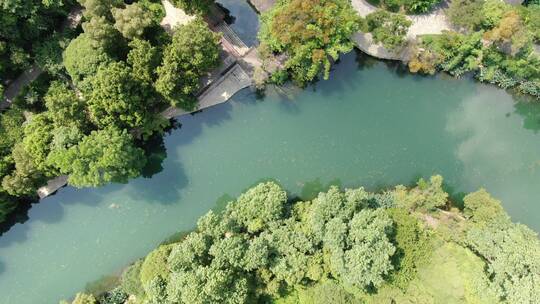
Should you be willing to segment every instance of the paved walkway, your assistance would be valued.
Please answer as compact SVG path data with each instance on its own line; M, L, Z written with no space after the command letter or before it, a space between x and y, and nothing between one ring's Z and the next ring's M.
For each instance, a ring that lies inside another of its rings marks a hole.
M181 9L175 7L167 0L163 0L162 3L164 7L166 15L160 24L166 31L170 33L174 27L181 25L187 24L188 23L196 18L195 16L188 15Z
M435 34L440 34L446 30L453 30L444 12L444 5L440 5L428 14L406 16L412 23L408 30L407 37L408 42L414 41L418 35ZM393 51L388 50L380 43L376 43L373 39L371 33L367 33L359 32L353 37L359 49L372 56L384 59L408 61L410 57L410 51L406 46L403 50ZM360 16L364 17L376 11L378 8L370 4L364 0L352 0L352 4L354 8Z

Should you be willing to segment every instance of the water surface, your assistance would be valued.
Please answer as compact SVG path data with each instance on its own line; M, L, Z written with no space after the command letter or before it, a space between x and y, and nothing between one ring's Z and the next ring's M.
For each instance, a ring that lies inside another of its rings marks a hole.
M166 158L161 165L164 170L150 178L139 178L125 185L111 185L96 189L76 189L69 187L33 206L29 213L30 220L23 224L18 224L0 238L0 304L54 303L84 288L86 283L119 270L131 261L144 255L172 233L192 228L197 218L228 196L235 196L259 180L275 179L294 195L311 192L319 186L338 180L344 186L366 185L370 190L398 183L409 183L419 177L438 173L443 174L452 192L471 191L483 186L502 201L512 218L540 231L540 144L538 108L515 104L512 97L501 90L465 79L441 77L421 77L399 73L382 63L370 65L350 54L333 70L332 79L303 90L282 89L259 100L250 90L241 91L230 102L207 110L194 116L180 117L182 126L165 137Z

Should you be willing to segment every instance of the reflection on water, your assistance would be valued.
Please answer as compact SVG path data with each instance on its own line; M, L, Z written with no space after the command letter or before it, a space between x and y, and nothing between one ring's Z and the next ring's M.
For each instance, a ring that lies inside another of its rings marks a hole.
M103 275L116 272L148 252L172 234L174 240L183 236L174 232L191 230L199 217L213 208L222 208L225 203L258 181L274 180L284 186L292 197L310 199L333 183L346 187L366 186L371 191L400 183L411 184L420 177L439 173L445 176L446 188L457 198L461 193L485 187L501 200L513 218L540 230L540 206L536 201L540 194L540 134L526 127L531 111L519 107L508 94L491 86L479 85L467 79L445 79L412 75L403 77L381 63L375 64L352 54L344 57L333 71L331 80L320 82L303 90L291 89L270 90L262 101L248 90L240 92L231 101L196 114L180 117L183 126L156 143L156 151L150 151L155 161L145 174L152 178L138 178L124 185L115 184L95 189L76 189L69 187L33 206L26 223L16 225L0 239L0 304L54 303L69 297Z
M246 0L218 0L217 2L223 6L227 11L228 9L230 15L226 22L230 23L232 28L247 46L252 46L257 45L257 35L259 28L259 19L257 14L250 6Z
M523 128L531 130L537 133L540 128L540 103L536 102L519 102L521 103L516 103L515 108L515 113L521 116L523 120Z
M460 183L462 188L468 185L481 185L502 201L508 212L517 220L524 221L535 230L540 230L538 214L530 216L530 212L538 212L538 207L535 202L540 196L540 168L538 164L540 160L540 138L520 128L530 129L537 132L538 128L538 116L540 107L534 104L524 103L501 102L509 97L504 91L480 85L476 94L464 99L455 111L450 114L447 123L447 130L461 140L455 151L456 157L464 164Z

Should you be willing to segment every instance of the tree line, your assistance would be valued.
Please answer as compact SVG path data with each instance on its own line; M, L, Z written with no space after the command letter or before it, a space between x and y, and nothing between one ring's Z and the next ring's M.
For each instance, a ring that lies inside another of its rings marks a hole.
M455 30L436 35L426 35L409 42L405 37L412 23L400 11L411 13L429 12L439 1L435 0L386 1L375 1L379 9L363 18L359 17L349 0L289 0L277 2L272 9L261 15L260 45L259 52L264 60L263 66L256 71L255 80L261 89L266 82L281 84L289 79L301 86L320 78L327 80L332 63L339 59L339 55L351 51L354 45L351 37L359 31L371 34L374 42L382 44L387 50L398 53L408 47L411 58L406 62L410 71L431 74L437 71L445 71L456 76L471 73L479 80L495 84L503 88L514 88L519 92L540 98L540 54L533 48L540 43L540 4L534 1L527 2L523 5L513 6L497 0L453 0L445 11Z
M341 190L335 186L310 201L291 200L280 186L273 182L262 183L248 190L226 206L225 210L219 213L211 211L198 220L196 229L179 241L160 246L144 258L135 262L122 273L120 286L102 294L79 293L71 304L154 303L331 303L364 303L391 287L407 296L421 269L432 260L437 249L454 246L480 264L480 271L471 273L474 277L471 282L447 282L462 285L478 303L534 303L540 294L540 243L535 233L523 225L512 223L499 202L482 189L466 196L460 209L453 206L442 186L442 177L435 176L428 180L421 179L415 187L398 186L393 189L377 193L368 192L363 188ZM291 299L291 294L307 290L316 290L316 300ZM435 295L424 295L423 302L433 302Z

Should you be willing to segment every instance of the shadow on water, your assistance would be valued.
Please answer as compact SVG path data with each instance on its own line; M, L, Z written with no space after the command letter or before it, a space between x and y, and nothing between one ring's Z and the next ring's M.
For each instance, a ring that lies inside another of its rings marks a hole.
M162 165L167 156L167 154L163 138L163 136L152 136L146 143L144 147L145 154L147 159L147 162L145 166L142 170L141 176L145 178L150 178L160 172L164 170Z
M18 202L16 208L4 221L0 223L0 236L2 236L5 232L9 231L10 228L16 224L23 224L29 219L28 212L32 206L32 204L37 202L37 198L33 200L22 200Z
M467 193L462 191L457 191L456 188L445 182L443 184L443 188L448 195L449 195L449 199L452 204L452 206L456 207L461 210L463 210L464 206L463 198L467 195Z
M100 295L104 293L113 289L120 284L120 279L119 275L105 275L94 281L87 283L84 289L86 293L90 293L96 295Z

